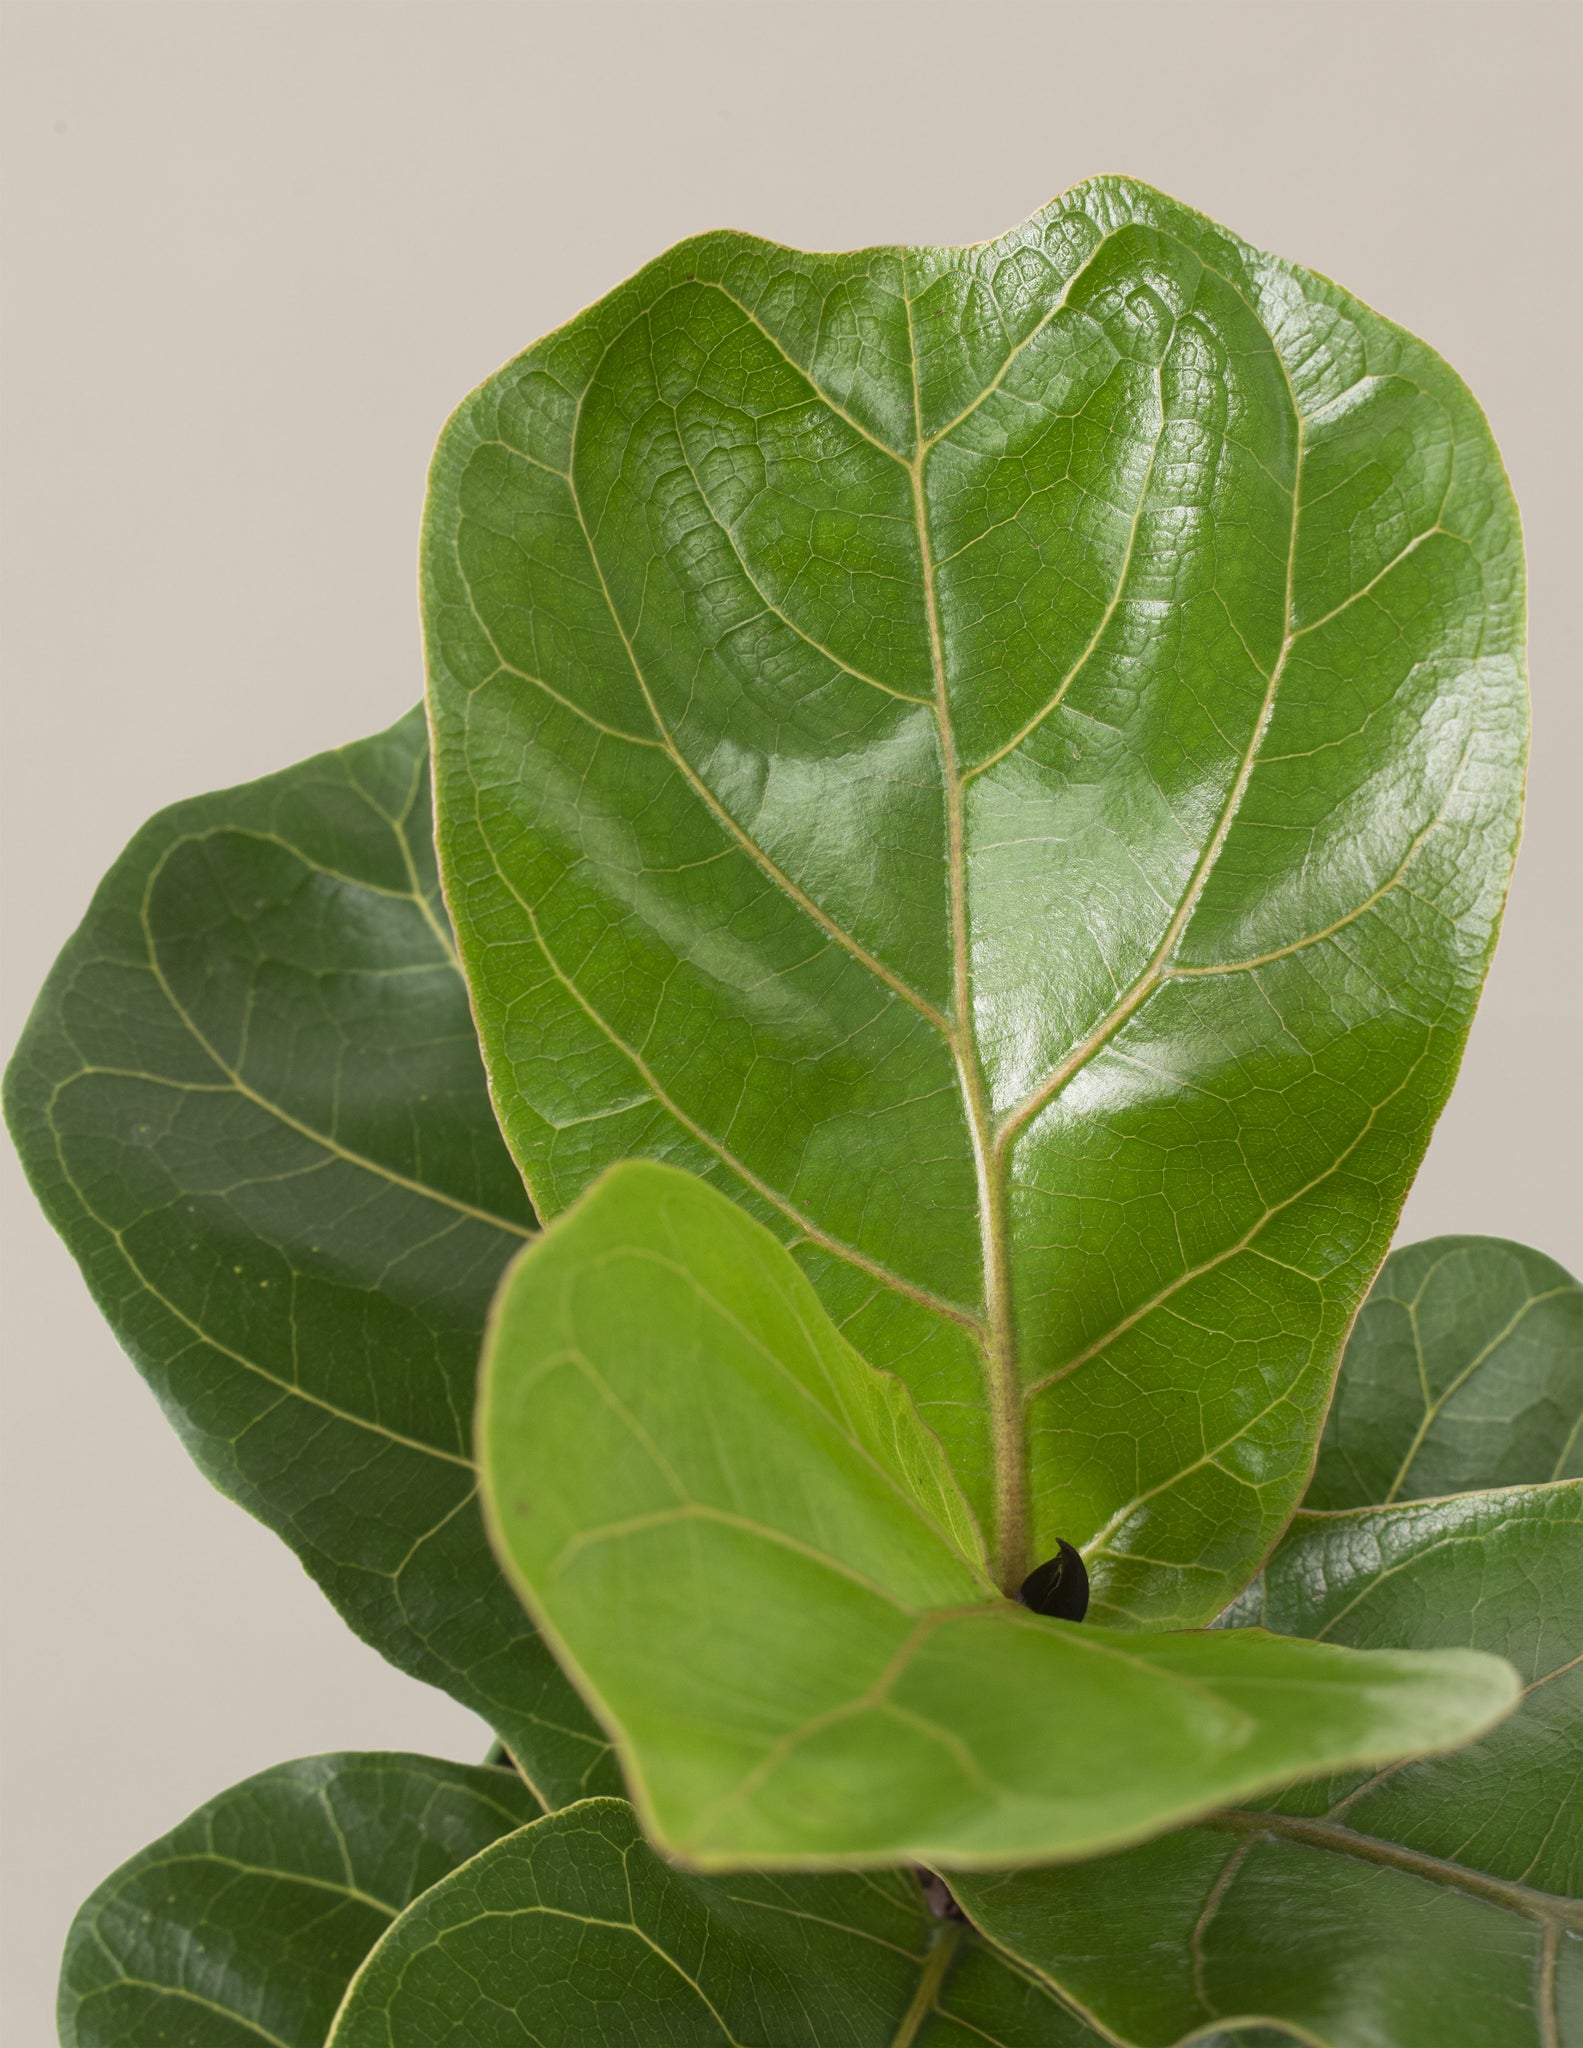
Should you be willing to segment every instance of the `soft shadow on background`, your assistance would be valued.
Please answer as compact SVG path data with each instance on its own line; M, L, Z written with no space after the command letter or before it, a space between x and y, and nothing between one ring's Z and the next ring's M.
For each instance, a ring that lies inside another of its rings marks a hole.
M173 799L256 776L389 723L421 692L414 563L425 464L445 414L486 373L685 233L724 224L812 248L986 239L1087 174L1133 172L1265 246L1328 274L1445 353L1483 400L1508 461L1529 533L1535 731L1528 828L1502 945L1460 1082L1402 1223L1406 1239L1454 1229L1512 1235L1583 1267L1577 1172L1583 1003L1576 901L1583 870L1583 697L1570 618L1579 557L1577 13L1565 0L1166 0L1161 4L891 0L563 0L179 0L13 5L5 29L4 686L5 1049L101 874L142 819ZM118 1350L8 1157L4 1479L6 1884L0 2025L17 2045L50 2040L55 1963L74 1906L111 1867L227 1783L287 1756L340 1747L412 1747L472 1758L487 1741L480 1723L354 1643L277 1541L207 1490Z

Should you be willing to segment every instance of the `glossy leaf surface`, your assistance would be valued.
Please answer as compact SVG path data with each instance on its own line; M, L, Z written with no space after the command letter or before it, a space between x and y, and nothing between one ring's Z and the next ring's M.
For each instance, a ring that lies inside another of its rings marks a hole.
M547 1217L612 1161L642 1153L706 1174L785 1238L860 1351L907 1378L983 1524L1005 1590L1065 1535L1088 1557L1100 1621L1203 1623L1245 1584L1300 1499L1341 1344L1451 1081L1491 948L1514 844L1525 740L1520 546L1515 511L1482 415L1433 352L1312 274L1273 260L1146 186L1101 178L989 245L814 256L729 233L685 242L487 382L446 428L432 475L423 567L443 871L505 1132Z
M539 1815L539 1806L517 1774L396 1754L319 1756L276 1767L228 1790L114 1873L82 1908L72 1928L61 1972L60 2033L65 2048L255 2048L261 2039L280 2048L320 2048L355 1969L400 1913L458 1865Z
M385 734L241 788L178 804L146 825L110 872L47 983L6 1078L6 1112L39 1200L79 1262L95 1298L209 1479L287 1540L351 1626L404 1670L443 1687L494 1724L552 1804L602 1784L609 1752L500 1577L478 1519L470 1431L478 1343L497 1276L533 1229L533 1213L496 1129L434 871L423 719L415 711Z
M1305 1506L1323 1509L1426 1498L1472 1489L1583 1476L1583 1286L1556 1262L1527 1246L1483 1237L1443 1237L1398 1249L1389 1256L1354 1326Z
M633 1161L612 1171L514 1263L492 1313L479 1400L480 1467L491 1533L534 1615L618 1744L634 1797L656 1841L701 1867L900 1861L979 1866L1087 1854L1302 1775L1465 1742L1511 1707L1511 1667L1458 1649L1432 1657L1347 1651L1248 1631L1139 1634L1044 1618L1000 1596L987 1572L972 1516L900 1379L875 1372L846 1342L786 1249L723 1194L675 1168Z
M1459 1754L1308 1786L1078 1869L956 1880L957 1893L982 1928L1095 2012L1123 2041L1158 2048L1217 2021L1279 2019L1324 2048L1574 2048L1583 2036L1583 1674L1583 1481L1335 1513L1300 1513L1263 1576L1231 1616L1346 1644L1476 1645L1512 1659L1527 1687L1519 1711L1476 1746Z
M968 1928L929 1916L917 1880L907 1873L703 1879L670 1869L646 1846L630 1807L618 1800L589 1800L504 1839L424 1897L389 1930L360 1973L329 2041L336 2048L518 2048L522 2042L676 2048L967 2048L1097 2048L1098 2037L1042 1987L989 1951Z

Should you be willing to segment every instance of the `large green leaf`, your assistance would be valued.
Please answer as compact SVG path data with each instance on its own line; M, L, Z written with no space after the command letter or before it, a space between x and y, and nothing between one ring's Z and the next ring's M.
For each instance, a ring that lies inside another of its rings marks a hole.
M870 1368L826 1315L812 1286L777 1239L723 1194L677 1169L639 1160L614 1168L513 1263L491 1316L479 1402L480 1468L491 1531L536 1618L616 1740L643 1820L659 1842L700 1867L898 1861L981 1866L1091 1853L1304 1774L1386 1761L1467 1740L1511 1708L1516 1688L1510 1666L1458 1649L1432 1656L1354 1652L1247 1631L1140 1634L1044 1619L1001 1596L988 1573L975 1522L901 1380Z
M498 1727L550 1804L616 1783L605 1745L499 1575L480 1528L469 1438L477 1348L494 1283L535 1219L495 1126L434 872L423 721L416 711L385 734L246 786L177 805L146 825L110 872L47 983L6 1078L6 1112L34 1187L112 1325L210 1480L285 1538L354 1629L405 1670L445 1688Z
M916 1879L904 1873L703 1879L670 1869L648 1848L626 1803L602 1798L581 1803L503 1839L424 1896L386 1933L356 1979L329 2040L336 2048L518 2048L525 2043L684 2048L885 2048L1098 2048L1099 2038L1052 1994L958 1923L931 1918Z
M1306 1507L1338 1508L1432 1497L1473 1488L1529 1483L1583 1474L1583 1287L1555 1261L1524 1245L1482 1237L1444 1237L1401 1248L1387 1259L1351 1333Z
M1129 2042L1159 2048L1215 2021L1281 2020L1323 2048L1572 2048L1583 2041L1583 1675L1583 1481L1332 1513L1303 1512L1233 1616L1346 1644L1476 1645L1512 1658L1526 1681L1522 1707L1479 1745L1456 1755L1296 1789L1256 1810L1231 1811L1127 1853L1072 1869L953 1880L974 1921Z
M1266 256L1146 186L1101 178L989 245L813 256L728 232L683 243L485 383L447 426L433 469L423 568L443 873L505 1134L546 1217L616 1159L647 1153L707 1175L780 1233L862 1353L907 1378L986 1530L1002 1587L1068 1537L1088 1554L1098 1613L1119 1624L1206 1622L1243 1586L1294 1510L1309 1475L1338 1351L1451 1082L1491 949L1514 846L1525 740L1519 524L1485 421L1434 352L1318 277Z
M316 1757L278 1766L229 1789L113 1874L84 1905L72 1928L63 1962L59 2016L63 2048L258 2048L320 2048L353 1973L399 1914L455 1867L538 1816L539 1806L517 1774L392 1753Z

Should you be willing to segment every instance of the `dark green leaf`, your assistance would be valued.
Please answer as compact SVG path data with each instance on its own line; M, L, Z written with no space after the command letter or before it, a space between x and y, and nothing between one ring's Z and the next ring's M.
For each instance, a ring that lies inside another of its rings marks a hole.
M96 1299L208 1477L288 1541L349 1623L400 1667L443 1688L494 1723L551 1804L615 1781L602 1740L499 1576L478 1522L470 1433L477 1344L500 1269L533 1230L532 1210L496 1131L433 867L423 721L416 711L385 734L246 786L177 805L146 825L111 871L49 979L6 1078L6 1112L39 1199L80 1263Z
M479 1443L486 1510L497 1545L541 1625L618 1743L634 1797L654 1838L703 1868L899 1861L981 1866L1091 1853L1303 1775L1463 1742L1511 1708L1516 1684L1509 1665L1467 1653L1365 1655L1252 1631L1137 1634L1044 1618L1000 1596L988 1574L972 1516L900 1379L875 1372L840 1335L799 1267L774 1236L701 1179L646 1161L615 1167L513 1264L492 1314L480 1394Z
M1477 405L1434 353L1323 280L1266 256L1145 186L1101 178L986 246L813 256L730 233L685 242L486 383L446 428L432 476L423 568L443 866L504 1131L547 1216L614 1160L647 1153L706 1175L778 1231L863 1355L907 1379L984 1527L1003 1589L1069 1537L1090 1561L1096 1619L1175 1626L1210 1620L1266 1555L1306 1485L1340 1347L1451 1082L1492 945L1515 842L1525 740L1520 533L1502 469Z
M1524 1245L1481 1237L1444 1237L1401 1248L1389 1256L1350 1336L1306 1507L1332 1509L1433 1497L1469 1489L1537 1482L1583 1475L1583 1287L1555 1261Z
M1527 1686L1521 1708L1474 1749L1294 1790L1258 1809L1230 1812L1136 1850L1071 1869L953 1881L977 1923L1066 1993L1086 2002L1121 2039L1157 2048L1214 2021L1283 2020L1321 2048L1560 2048L1583 2038L1583 1692L1583 1481L1338 1513L1300 1513L1263 1576L1232 1615L1351 1645L1481 1646L1513 1659Z
M504 1839L427 1894L389 1930L357 1978L329 2041L336 2048L519 2048L523 2045L690 2048L969 2048L1098 2048L1098 2037L1044 1988L989 1950L959 1923L932 1919L915 1879L903 1873L705 1880L667 1868L646 1845L626 1803L600 1799L581 1803Z
M320 2048L349 1981L373 1945L410 1903L460 1864L538 1815L538 1804L516 1773L395 1754L322 1756L275 1767L230 1789L122 1867L93 1894L73 1924L63 1964L59 2025L64 2048L256 2048L260 2040L284 2048Z

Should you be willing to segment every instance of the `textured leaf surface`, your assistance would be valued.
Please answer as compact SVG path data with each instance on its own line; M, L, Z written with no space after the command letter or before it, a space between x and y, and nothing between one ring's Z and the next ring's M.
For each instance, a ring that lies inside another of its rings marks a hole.
M228 1790L117 1871L85 1904L74 1923L63 1962L59 2025L64 2048L258 2048L320 2048L353 1973L396 1916L455 1867L538 1815L538 1804L515 1773L394 1754L320 1756L276 1767Z
M685 242L485 384L448 425L433 473L423 566L443 871L506 1135L548 1217L615 1159L647 1153L708 1176L778 1230L861 1352L908 1379L985 1527L1003 1588L1065 1535L1088 1555L1097 1617L1121 1624L1206 1622L1242 1587L1299 1503L1340 1347L1450 1084L1488 958L1513 850L1525 732L1519 531L1506 482L1477 406L1434 353L1321 279L1265 256L1145 186L1098 179L990 245L813 256L730 233Z
M479 1523L470 1436L477 1349L495 1280L533 1228L532 1210L496 1129L434 873L423 720L416 711L385 734L247 786L179 804L146 825L111 871L51 975L6 1077L6 1112L38 1197L80 1264L97 1301L208 1477L287 1540L351 1626L403 1669L443 1687L497 1726L552 1804L603 1784L609 1752L500 1577Z
M1281 2019L1326 2048L1577 2048L1583 2032L1583 1618L1583 1481L1335 1513L1302 1513L1233 1616L1339 1643L1482 1646L1512 1659L1527 1687L1519 1710L1474 1749L1294 1789L1256 1810L1241 1810L1079 1869L954 1881L978 1924L1131 2042L1157 2048L1218 2020Z
M899 1380L876 1372L844 1340L786 1249L723 1194L675 1168L634 1161L614 1169L513 1264L493 1311L479 1399L480 1463L491 1533L541 1625L617 1742L634 1796L657 1841L703 1867L912 1860L955 1867L1078 1855L1153 1832L1189 1814L1309 1774L1455 1744L1486 1728L1514 1699L1511 1667L1458 1649L1436 1657L1357 1653L1248 1631L1138 1634L1044 1619L998 1595L941 1451Z
M904 1873L703 1879L670 1869L649 1850L626 1803L600 1799L581 1803L504 1839L424 1897L387 1932L353 1987L328 2048L517 2048L524 2042L686 2048L874 2048L1097 2048L1099 2037L1019 1968L996 1956L959 1923L941 1923L926 1912L917 1880Z
M1530 1483L1583 1475L1583 1287L1559 1264L1531 1248L1498 1239L1452 1236L1403 1247L1389 1256L1354 1326L1305 1506L1330 1509L1432 1497L1475 1488Z

